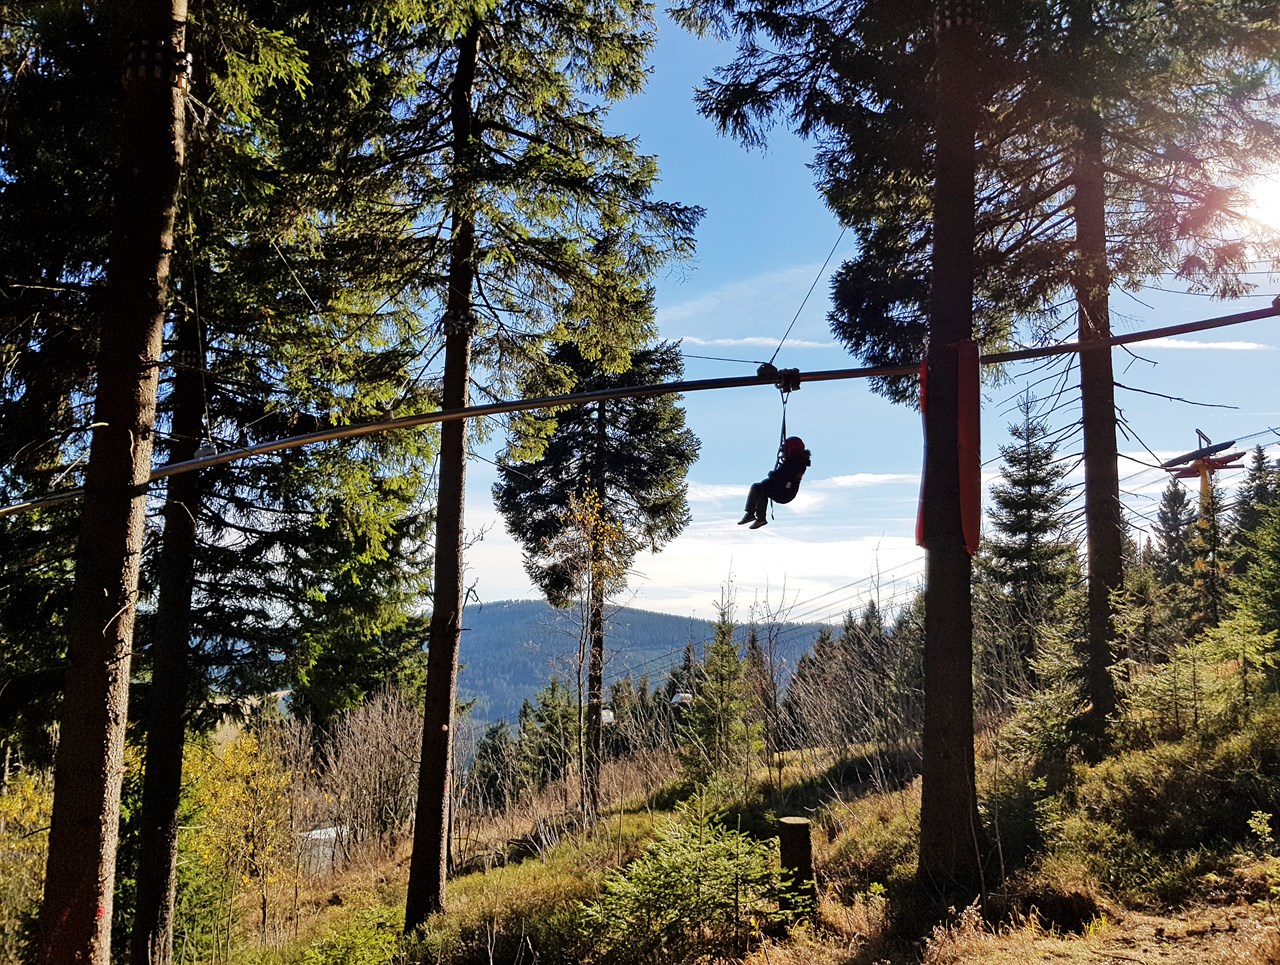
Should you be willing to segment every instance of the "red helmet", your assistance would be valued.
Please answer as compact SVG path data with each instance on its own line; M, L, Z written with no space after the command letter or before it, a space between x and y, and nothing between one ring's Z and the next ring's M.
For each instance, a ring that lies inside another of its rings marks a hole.
M799 455L806 449L803 441L800 437L792 436L785 439L783 447L785 456Z

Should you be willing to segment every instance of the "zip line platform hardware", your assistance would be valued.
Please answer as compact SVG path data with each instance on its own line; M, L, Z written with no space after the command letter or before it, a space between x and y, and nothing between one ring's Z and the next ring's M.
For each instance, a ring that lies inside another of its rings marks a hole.
M1215 473L1222 470L1245 469L1243 464L1235 461L1245 457L1245 450L1240 450L1220 455L1225 450L1235 446L1237 439L1215 444L1201 430L1195 429L1201 448L1165 462L1161 466L1175 479L1187 479L1199 477L1200 481L1200 507L1202 516L1207 515L1212 488L1212 479Z
M853 368L804 373L797 370L779 370L770 364L759 367L758 375L606 389L556 396L514 400L339 427L233 449L210 456L161 466L151 472L149 484L180 474L324 442L356 438L394 430L458 420L532 410L556 408L620 398L640 398L722 389L772 385L780 388L784 372L795 389L803 383L919 374L919 363L909 365ZM980 364L990 365L1090 351L1223 327L1280 316L1280 296L1275 297L1268 308L1093 340L995 353L980 358ZM0 508L0 518L71 501L83 495L82 486Z

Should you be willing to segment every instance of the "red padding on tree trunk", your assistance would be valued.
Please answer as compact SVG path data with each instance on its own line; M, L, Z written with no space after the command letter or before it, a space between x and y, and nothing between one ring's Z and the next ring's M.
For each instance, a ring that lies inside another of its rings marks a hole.
M962 531L965 545L970 555L976 554L980 539L981 509L980 399L979 353L976 341L957 342L950 347L956 352L958 396L958 417L957 438Z

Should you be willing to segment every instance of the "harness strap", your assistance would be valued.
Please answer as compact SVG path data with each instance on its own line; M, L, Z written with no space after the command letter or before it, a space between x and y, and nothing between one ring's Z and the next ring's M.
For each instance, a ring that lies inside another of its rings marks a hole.
M786 408L789 397L789 390L779 388L782 401L782 410L781 429L777 463L780 467L785 457L785 441L787 437L786 416Z

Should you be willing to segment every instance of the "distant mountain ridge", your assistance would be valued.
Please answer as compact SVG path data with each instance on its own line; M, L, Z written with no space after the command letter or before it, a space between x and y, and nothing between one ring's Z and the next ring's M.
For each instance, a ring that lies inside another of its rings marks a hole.
M504 600L465 607L460 654L459 692L461 699L477 701L472 715L479 720L514 719L523 701L548 684L553 674L571 682L575 678L579 631L573 610L557 610L542 600ZM633 678L648 677L651 686L666 680L669 671L680 664L685 647L692 642L701 656L702 645L714 636L711 621L625 607L611 611L606 640L606 682L630 673ZM819 629L818 625L787 625L786 659L791 663L810 646Z

